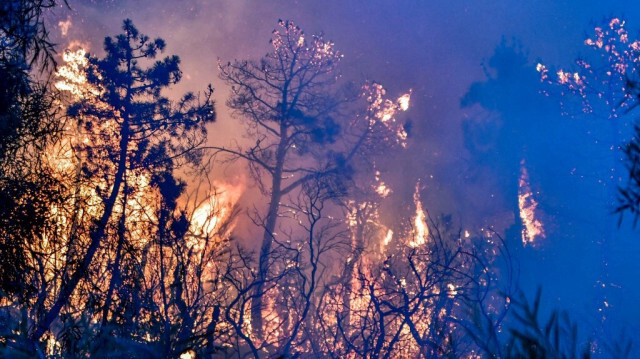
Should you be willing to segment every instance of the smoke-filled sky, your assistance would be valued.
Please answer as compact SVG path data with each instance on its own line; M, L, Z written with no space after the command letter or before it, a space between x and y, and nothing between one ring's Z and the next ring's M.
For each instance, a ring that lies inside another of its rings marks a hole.
M529 293L541 284L548 308L567 309L583 320L588 329L626 328L638 332L639 307L640 239L628 223L618 228L610 190L624 174L616 174L611 182L607 174L617 156L603 146L613 141L608 130L607 118L559 116L558 98L538 96L537 62L553 67L570 67L574 59L587 51L583 43L592 28L611 16L625 17L631 38L640 31L640 3L632 1L560 0L536 1L493 0L482 1L336 0L277 0L261 1L231 0L92 0L69 0L70 9L59 7L51 18L54 40L63 47L77 42L99 55L104 36L118 34L123 19L130 18L142 33L167 40L167 53L180 55L185 78L175 89L176 93L203 90L208 83L214 84L219 118L210 130L210 142L219 144L242 135L242 129L224 108L228 92L217 76L217 60L257 59L269 50L268 40L279 19L292 20L308 33L323 32L345 56L341 69L346 79L360 83L367 79L381 82L393 97L412 89L411 107L406 116L412 124L406 156L386 160L383 177L394 190L394 206L408 209L416 181L420 179L422 197L430 213L451 213L459 224L474 231L491 226L506 234L520 265L520 283ZM539 204L546 235L536 247L521 247L519 234L508 231L518 213L513 201L517 193L521 157L526 157L530 186ZM497 136L498 146L475 155L467 140L475 135L467 124L492 118L502 125L502 134ZM503 53L521 54L529 62L517 65L518 56L489 61L502 43ZM612 138L624 141L624 129Z

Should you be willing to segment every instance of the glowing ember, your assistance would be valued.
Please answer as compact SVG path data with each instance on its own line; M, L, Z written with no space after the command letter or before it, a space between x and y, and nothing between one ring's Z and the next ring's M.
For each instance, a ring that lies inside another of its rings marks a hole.
M545 65L541 63L538 63L536 66L536 71L540 73L540 79L542 82L547 81L549 74L548 76L549 71Z
M560 84L565 84L569 82L570 74L561 70L557 71L558 81Z
M424 244L429 234L429 230L428 226L426 222L426 215L424 211L420 200L419 189L419 181L416 185L414 196L414 202L416 206L416 215L414 219L414 239L409 242L409 246L413 247L417 247Z
M545 234L542 222L536 218L536 211L538 204L533 197L529 182L529 176L525 166L524 159L521 162L521 172L519 181L518 200L520 216L523 225L522 232L522 240L525 245L534 243L537 237L545 238Z
M382 197L383 198L387 197L391 192L391 190L384 182L380 182L380 183L376 188L376 193Z
M66 21L62 21L62 20L58 22L58 25L60 29L62 37L63 36L67 36L69 28L72 26L72 22L70 16L67 16L67 17Z

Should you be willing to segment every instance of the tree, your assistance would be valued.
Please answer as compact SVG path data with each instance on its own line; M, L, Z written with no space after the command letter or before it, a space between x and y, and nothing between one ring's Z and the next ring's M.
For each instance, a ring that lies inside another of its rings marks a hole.
M614 340L609 339L598 344L591 339L584 340L579 335L579 323L571 319L567 312L557 310L553 310L546 320L541 321L541 288L537 289L533 303L529 302L524 294L520 292L510 298L513 310L509 313L512 321L505 331L507 335L498 337L495 346L482 348L482 352L486 357L497 358L590 358L602 355L613 358L628 358L632 356L632 343L626 335L620 336Z
M332 270L331 260L336 250L346 251L346 229L343 222L326 214L333 196L331 187L324 182L310 181L304 184L302 189L288 204L283 204L297 223L295 227L283 232L281 236L275 239L269 255L272 262L270 270L264 280L260 280L253 264L252 254L245 251L241 247L237 247L228 260L224 276L224 282L230 289L224 317L233 330L232 342L239 357L249 353L258 358L263 354L293 357L310 352L316 348L316 309L319 299L319 293L326 282L323 278ZM246 317L255 294L254 287L261 282L264 287L266 305L261 314L268 320L265 324L263 338L256 338ZM321 354L320 350L313 353Z
M41 158L45 147L58 140L61 130L61 120L55 105L56 94L48 85L35 79L37 75L47 77L55 64L53 60L54 49L49 40L43 17L46 11L57 4L52 1L6 1L0 11L0 107L0 210L0 297L19 293L28 296L35 294L24 275L27 270L28 254L24 246L51 224L47 211L50 205L60 200L59 185L52 178ZM31 70L37 66L40 71Z
M153 177L172 170L180 159L198 160L190 155L203 143L206 132L205 125L216 118L211 97L211 89L201 98L189 93L175 104L162 95L161 90L180 81L179 57L173 56L153 62L146 68L141 67L157 56L166 46L162 39L151 40L136 29L130 20L124 20L123 34L105 39L104 48L107 55L102 59L89 57L87 79L90 86L89 94L68 108L69 115L76 119L84 137L82 141L75 143L74 149L82 160L81 175L83 179L92 181L101 207L94 223L89 232L89 238L83 245L84 250L66 266L65 279L53 303L38 321L30 336L33 341L39 340L58 316L82 280L87 279L95 256L103 246L110 224L115 220L120 221L118 232L118 248L127 240L122 223L126 217L127 196L131 194L136 183L131 180L144 172ZM117 278L119 269L116 265L113 275Z
M504 39L496 49L484 68L487 79L473 83L461 100L461 107L471 115L462 122L465 144L473 159L476 166L470 166L470 177L474 180L480 176L482 166L490 168L492 180L496 181L507 201L507 205L514 215L515 222L508 234L507 241L520 237L523 245L534 244L545 236L544 229L538 219L540 214L534 205L529 212L525 209L527 199L537 201L530 187L536 188L540 181L538 167L549 164L545 151L549 145L546 140L556 134L550 103L544 96L540 95L540 85L535 69L531 64L525 51L517 44L508 44Z
M335 85L340 76L336 71L342 55L334 48L334 44L320 35L308 36L290 21L280 21L278 30L274 30L271 42L273 49L259 61L238 61L220 64L220 77L231 86L232 95L227 103L236 116L246 121L248 133L256 142L248 148L235 148L215 147L216 154L222 152L247 161L252 175L268 199L268 208L265 215L255 217L263 229L258 265L258 279L251 305L251 315L253 334L260 338L262 334L263 287L270 267L269 253L278 230L277 226L282 201L308 181L321 177L333 180L333 191L336 196L345 191L344 180L349 177L354 160L367 147L382 146L397 142L406 137L406 133L397 125L393 116L401 105L382 99L384 91L380 85L372 84L365 93L369 101L368 113L360 110L360 115L345 116L343 104L356 98L347 92L339 93Z
M194 197L192 208L184 208L178 211L176 202L181 191L174 188L184 184L175 182L171 177L165 176L160 187L163 194L160 199L161 203L158 207L158 232L154 237L154 243L145 254L144 277L149 296L149 301L157 311L152 314L155 318L152 322L152 330L142 328L142 332L150 333L157 336L156 341L159 357L175 357L190 350L201 356L211 355L222 350L220 345L228 339L228 330L222 329L224 320L222 313L224 308L227 291L223 283L223 276L229 256L230 236L236 213L230 189L220 188L213 188L209 196L200 204Z
M255 145L243 152L234 150L234 154L248 160L251 172L265 194L269 194L269 207L263 221L264 231L259 258L259 277L252 306L252 325L256 336L261 337L262 319L262 281L266 280L269 264L269 257L281 201L285 195L298 188L312 174L323 171L328 172L330 164L314 162L307 166L302 160L310 151L322 151L321 145L333 142L338 131L338 125L332 118L338 104L328 91L336 79L333 72L342 56L333 49L333 44L319 36L306 39L303 32L292 23L281 21L271 41L274 51L266 55L260 62L238 61L221 66L221 78L231 86L233 94L227 104L237 115L249 121L249 134L257 138ZM282 177L294 179L287 182Z
M451 218L446 215L434 221L424 210L416 195L416 216L404 227L392 232L367 235L366 250L361 261L355 265L355 277L329 283L318 304L317 333L321 347L335 357L458 357L480 351L482 340L495 341L498 328L509 308L508 303L499 293L510 293L512 283L506 280L511 270L510 254L502 239L494 232L488 231L476 237L451 229ZM489 327L491 332L481 336L469 335L476 318ZM505 273L498 274L497 268L500 260L505 260ZM378 246L373 246L370 242L385 237Z

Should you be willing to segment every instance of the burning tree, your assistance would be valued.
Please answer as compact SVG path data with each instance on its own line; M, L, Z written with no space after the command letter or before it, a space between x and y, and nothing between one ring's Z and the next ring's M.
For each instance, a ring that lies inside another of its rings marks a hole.
M58 219L57 229L46 235L32 251L35 271L32 281L41 285L32 313L35 324L29 332L29 339L35 343L49 330L56 319L79 321L75 311L84 307L86 320L102 322L101 334L108 323L116 323L123 329L145 316L141 306L149 289L144 286L144 264L138 261L145 258L151 245L166 242L166 227L180 222L180 216L175 217L171 209L184 186L173 177L172 171L182 162L198 161L193 155L206 136L205 124L215 119L210 89L202 98L189 93L175 104L162 95L161 90L181 80L178 56L151 61L166 47L162 39L151 40L136 29L129 19L123 25L123 34L105 40L106 58L76 56L75 69L81 72L66 71L68 86L61 89L77 89L67 112L75 121L75 125L66 129L71 133L66 142L52 149L62 153L61 157L52 156L61 176L67 179L68 196L64 206L52 208ZM157 197L164 212L154 213ZM137 336L131 328L120 334ZM182 236L177 226L174 230L174 239Z
M510 255L500 236L490 230L474 237L468 232L454 231L448 216L435 220L430 217L416 193L414 200L416 215L395 231L367 231L366 242L377 241L379 248L367 243L360 260L353 266L354 276L326 284L318 304L316 323L316 356L324 351L335 357L456 357L481 353L487 341L493 346L499 345L497 333L509 307L507 298L499 293L510 293L512 282L498 280L511 274ZM474 335L479 322L482 327L482 335Z
M328 215L333 197L331 188L327 183L311 181L304 184L302 190L285 206L298 225L275 240L268 257L272 260L271 269L263 282L266 294L265 307L262 312L266 320L262 339L255 338L249 318L250 307L255 295L254 289L258 282L253 255L238 247L231 257L224 276L224 281L231 289L226 306L225 319L232 329L229 343L239 357L249 353L256 357L267 355L295 356L311 351L317 337L315 328L316 316L315 310L319 305L318 293L322 291L326 275L333 271L332 258L336 250L346 250L346 229L341 221Z
M268 212L252 217L263 231L259 256L230 241L238 189L214 185L203 201L197 189L187 195L186 184L177 178L176 169L199 162L206 125L215 119L210 90L200 98L189 93L176 103L163 96L162 91L181 79L177 56L154 60L164 48L163 40L147 38L126 19L122 34L105 40L106 56L101 59L78 52L64 52L65 65L58 69L56 86L63 94L68 117L61 140L44 147L43 162L59 185L61 201L44 206L48 227L27 235L32 241L20 245L28 268L16 270L32 284L29 295L18 298L3 295L0 321L9 318L9 329L0 328L0 350L14 356L23 349L27 356L118 356L187 357L221 354L244 356L399 357L473 354L496 346L496 333L507 307L505 298L497 296L495 261L505 251L499 236L487 232L476 237L452 229L448 219L433 221L420 199L419 185L414 196L415 215L393 230L382 224L380 206L390 192L375 164L376 157L406 146L407 134L395 116L408 108L410 93L391 101L381 85L371 82L362 87L360 96L339 89L337 66L342 56L321 35L308 36L290 22L281 22L272 39L273 50L258 62L242 61L221 65L221 76L233 89L228 104L237 116L245 120L254 143L246 148L212 148L215 152L246 160L253 177L268 199ZM489 327L468 337L475 316ZM23 233L6 229L14 237Z
M465 139L465 145L477 163L492 168L491 175L506 195L507 204L514 215L513 237L520 237L522 245L535 245L546 236L538 205L539 195L537 191L540 180L536 169L538 158L543 158L546 143L541 146L540 138L547 138L553 129L554 123L548 119L550 111L549 102L539 94L539 84L536 80L537 74L534 68L530 66L525 51L515 44L507 44L504 40L495 50L485 69L487 79L472 84L461 101L461 106L470 116L462 122ZM473 168L469 171L471 176L478 176L479 169Z
M336 83L340 76L336 71L342 55L334 48L334 44L320 35L308 36L290 21L280 21L278 30L274 30L271 42L274 49L259 61L238 61L220 65L220 77L231 86L232 94L227 104L238 117L246 121L248 134L255 139L255 143L247 148L212 148L218 153L224 153L247 161L252 176L268 199L269 206L264 216L256 215L256 220L264 230L259 255L257 276L251 303L251 318L252 334L263 339L263 299L266 292L264 288L273 262L270 256L272 246L279 232L277 225L283 201L307 182L320 180L332 184L332 194L336 199L345 193L345 183L352 171L354 159L370 149L402 141L407 135L396 123L394 113L403 106L383 98L384 88L374 83L365 92L373 114L345 116L343 105L355 98L347 92L338 93Z

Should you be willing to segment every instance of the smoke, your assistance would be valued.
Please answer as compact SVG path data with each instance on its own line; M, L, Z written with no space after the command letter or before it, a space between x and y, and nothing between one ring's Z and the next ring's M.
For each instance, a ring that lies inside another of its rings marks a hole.
M388 186L393 190L381 211L386 213L412 216L415 182L421 180L420 196L430 214L451 213L463 228L475 229L492 226L502 233L519 220L516 198L520 160L526 156L532 183L539 190L583 196L595 187L569 181L557 173L569 167L564 159L553 156L553 148L545 134L550 119L527 115L522 123L510 124L518 134L507 139L527 139L522 134L529 133L527 152L508 153L517 145L507 143L499 156L489 153L483 162L471 153L467 125L481 113L477 105L460 109L460 100L473 84L487 81L487 72L506 69L502 64L492 70L487 61L503 38L517 38L526 50L524 63L531 65L536 58L544 58L546 63L567 64L579 54L589 22L612 13L626 13L631 18L640 12L640 5L622 2L580 1L554 1L517 3L507 0L489 2L411 1L407 0L387 1L310 1L187 0L178 2L166 0L130 1L71 1L72 10L59 8L49 20L55 29L54 41L65 47L73 42L82 43L93 52L100 54L104 36L117 34L123 18L131 18L142 32L167 40L166 53L180 55L185 79L174 89L175 94L202 90L211 82L216 90L218 121L210 127L209 142L213 145L228 145L244 141L242 122L233 118L224 105L230 92L217 76L216 60L259 59L268 49L268 39L279 18L295 20L308 34L323 31L345 56L342 66L344 79L359 84L366 79L383 83L391 97L401 96L406 89L412 88L407 154L401 158L389 158L377 163ZM569 306L586 292L593 298L594 272L574 287L566 288L566 283L580 276L583 267L591 268L602 266L595 246L580 247L580 243L592 243L601 237L575 238L592 233L614 231L607 213L587 214L589 209L571 210L562 197L552 196L547 193L547 201L540 199L540 206L559 209L548 211L567 226L562 235L547 230L547 243L559 252L525 252L523 272L543 262L551 274L541 277L525 272L522 277L558 291L559 303ZM617 263L609 263L612 274L605 286L631 284L628 272L638 271L632 260L639 257L640 250L628 231L620 235L607 254ZM509 87L488 89L491 101L504 101L506 97L528 91L531 79L514 78ZM626 297L614 291L610 302L619 309L617 317L623 317L638 292ZM240 162L228 167L216 167L211 176L220 179L244 173L244 167ZM527 96L517 103L503 104L501 121L509 121ZM240 202L247 206L260 195L250 184ZM495 134L489 127L483 140ZM631 22L628 28L637 29L640 24ZM505 182L505 177L514 176L515 182ZM484 117L489 123L498 117ZM545 147L547 152L535 152Z

